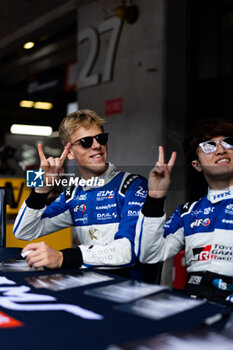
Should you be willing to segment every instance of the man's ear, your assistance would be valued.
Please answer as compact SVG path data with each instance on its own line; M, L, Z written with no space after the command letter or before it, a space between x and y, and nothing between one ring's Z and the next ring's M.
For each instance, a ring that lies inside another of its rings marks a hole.
M194 168L199 172L202 172L202 168L198 160L193 160L191 163Z

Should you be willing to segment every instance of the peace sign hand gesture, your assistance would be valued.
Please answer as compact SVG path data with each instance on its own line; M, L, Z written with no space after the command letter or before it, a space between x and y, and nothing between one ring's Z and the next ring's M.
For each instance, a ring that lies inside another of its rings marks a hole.
M175 163L176 157L176 152L172 152L172 154L168 163L166 165L164 162L164 150L162 146L159 146L159 156L154 168L150 171L148 182L148 188L149 192L148 193L150 197L157 198L161 198L166 196L171 181L170 176L173 167Z
M40 161L40 169L44 170L44 183L45 183L44 187L37 187L34 192L41 193L46 193L50 192L52 188L53 188L52 183L54 183L54 179L58 179L60 176L60 174L64 172L63 165L64 162L70 150L71 145L70 141L65 147L60 157L54 158L52 157L46 158L43 149L42 144L38 144L38 150Z

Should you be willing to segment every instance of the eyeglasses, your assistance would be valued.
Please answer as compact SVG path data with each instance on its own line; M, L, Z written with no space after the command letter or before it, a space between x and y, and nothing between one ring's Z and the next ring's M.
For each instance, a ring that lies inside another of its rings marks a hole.
M90 148L93 144L93 139L97 139L95 140L101 145L106 145L108 141L108 133L100 133L100 134L93 136L89 136L81 138L73 142L71 145L75 145L79 144L84 148Z
M202 148L203 152L208 154L209 153L215 152L219 143L226 149L233 149L233 137L225 137L221 140L212 140L206 141L198 145Z

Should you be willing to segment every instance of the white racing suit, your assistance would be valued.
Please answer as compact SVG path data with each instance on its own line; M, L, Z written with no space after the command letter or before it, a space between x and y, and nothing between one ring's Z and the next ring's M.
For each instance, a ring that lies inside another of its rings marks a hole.
M163 212L163 199L155 199L148 197L140 214L137 224L135 240L135 252L141 262L146 263L155 263L159 261L163 261L175 255L185 247L185 255L187 270L189 274L188 283L199 286L203 283L202 277L207 271L209 277L213 273L213 279L209 282L216 288L233 293L233 186L229 188L221 191L209 190L207 195L196 202L192 203L187 203L180 205L166 223L166 218Z
M79 262L71 263L69 267L78 267L81 261L85 267L94 266L123 267L135 263L134 245L135 229L138 213L142 207L146 197L147 187L147 180L138 175L121 172L113 165L109 164L108 170L97 179L104 179L104 186L100 187L84 187L78 186L65 189L61 195L50 205L46 207L45 203L47 196L33 192L23 204L17 216L14 226L14 233L17 238L24 240L31 240L48 234L73 225L75 233L80 244L76 251L76 257L79 257ZM66 254L64 249L63 254Z

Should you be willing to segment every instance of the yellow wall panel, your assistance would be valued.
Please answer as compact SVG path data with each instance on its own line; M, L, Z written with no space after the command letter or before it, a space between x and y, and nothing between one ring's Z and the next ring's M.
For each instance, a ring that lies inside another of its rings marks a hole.
M23 202L29 195L31 191L31 189L27 187L26 186L26 179L24 178L0 178L0 187L4 187L8 184L12 185L13 191L13 198L14 202L12 206L7 205L7 214L17 214Z
M19 210L24 201L30 194L31 188L26 187L26 178L5 178L1 177L0 180L0 186L4 188L7 184L11 186L13 190L13 206L7 205L7 217L6 224L7 222L6 233L6 247L23 247L27 245L29 241L24 241L16 239L13 233L13 227L14 221ZM67 228L51 234L32 241L30 242L38 242L43 241L47 244L51 246L52 248L60 250L61 249L70 248L72 240L72 228Z
M28 243L35 242L39 242L43 241L47 244L53 248L58 250L68 248L72 247L71 246L71 232L72 232L71 228L67 228L56 232L51 234L29 242L30 241L25 241L17 239L15 237L13 233L13 224L8 224L7 226L6 241L6 246L9 247L25 247Z

